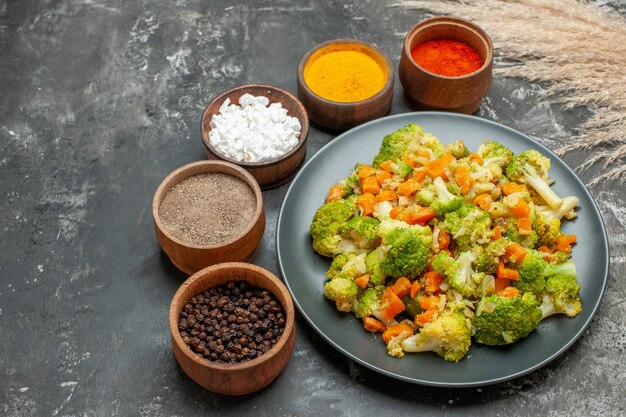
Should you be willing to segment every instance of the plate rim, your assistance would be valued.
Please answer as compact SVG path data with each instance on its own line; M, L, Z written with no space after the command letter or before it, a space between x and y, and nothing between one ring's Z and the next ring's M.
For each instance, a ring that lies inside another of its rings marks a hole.
M292 297L297 309L307 322L316 332L320 336L334 348L350 359L376 372L398 380L426 386L455 388L478 387L509 381L523 376L541 368L557 358L567 350L581 337L592 321L598 309L607 286L610 263L610 247L603 217L595 200L586 186L571 167L561 158L551 150L528 135L503 124L487 119L472 115L435 111L401 113L378 118L345 131L331 139L308 159L291 182L282 202L277 221L275 240L276 250L281 276ZM595 215L599 220L601 225L601 240L604 247L603 253L605 266L602 275L602 283L599 295L592 307L590 314L581 327L568 342L555 352L534 365L526 369L506 376L471 382L446 382L432 381L404 376L374 365L356 356L339 345L319 328L304 310L295 296L284 270L280 246L280 232L285 206L293 189L294 185L312 161L321 156L323 151L336 141L374 124L381 123L382 120L390 120L403 118L411 116L427 117L431 116L467 119L504 129L514 134L523 136L552 158L556 158L562 161L566 168L584 191L585 195L591 202L591 206Z

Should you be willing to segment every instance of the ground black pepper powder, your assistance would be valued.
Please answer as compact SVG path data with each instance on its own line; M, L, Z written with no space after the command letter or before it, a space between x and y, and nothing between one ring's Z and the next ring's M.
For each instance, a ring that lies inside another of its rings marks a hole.
M242 180L232 175L216 172L193 175L181 181L169 190L163 199L159 207L159 217L165 229L175 237L183 241L199 245L215 245L226 242L241 234L252 221L256 208L256 198L252 189Z
M270 350L277 342L284 331L286 318L283 308L271 292L252 286L245 281L231 281L225 284L212 288L191 298L181 312L178 324L180 334L184 342L199 356L216 363L238 363L258 357Z

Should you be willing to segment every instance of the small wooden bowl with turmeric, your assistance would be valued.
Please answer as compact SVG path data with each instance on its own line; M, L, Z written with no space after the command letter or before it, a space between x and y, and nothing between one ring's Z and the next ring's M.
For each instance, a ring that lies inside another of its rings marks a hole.
M304 55L298 67L297 82L298 97L307 109L310 119L320 126L335 130L345 130L366 122L383 116L389 112L392 103L394 83L394 73L392 64L388 56L374 45L354 39L337 39L319 44Z

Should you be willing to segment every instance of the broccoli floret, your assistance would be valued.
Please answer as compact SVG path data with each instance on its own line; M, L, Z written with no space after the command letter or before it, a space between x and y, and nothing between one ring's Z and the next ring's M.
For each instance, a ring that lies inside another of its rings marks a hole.
M460 159L469 156L470 153L466 146L464 142L460 140L457 140L452 143L448 144L445 148L445 150L449 151L455 158Z
M340 182L343 186L344 196L350 196L354 194L358 191L360 192L360 179L356 170L356 169L346 178Z
M553 264L559 264L565 262L570 258L571 254L568 253L564 251L556 251L554 254L550 255L551 261L549 261Z
M457 259L452 262L443 255L438 254L433 261L433 269L447 277L449 284L459 292L462 296L469 296L475 292L478 284L481 280L483 275L475 273L472 268L472 263L477 258L471 251L467 251L460 254Z
M358 255L351 253L342 253L335 257L326 275L329 279L344 278L353 280L358 277L366 273L365 253Z
M495 274L499 261L499 257L504 254L509 243L506 239L498 239L490 242L486 245L480 247L480 251L476 259L473 264L474 270L487 274Z
M463 197L452 194L447 188L441 177L437 177L434 181L433 184L436 195L436 197L431 205L432 209L439 215L451 212L459 209L464 202Z
M537 151L531 149L514 156L509 164L507 165L506 172L507 177L512 180L521 183L525 183L531 186L551 208L557 209L562 205L563 201L550 187L548 180L548 171L550 167L550 160L542 155Z
M578 198L574 196L570 196L562 198L562 204L557 208L553 208L546 206L537 206L537 211L543 216L547 219L560 219L564 217L569 220L574 219L577 215L575 209L579 202Z
M569 317L573 317L579 314L582 310L582 306L579 294L580 287L576 280L576 270L573 262L568 261L553 266L554 274L546 282L545 288L540 307L543 314L543 318L556 314L564 314Z
M493 233L491 230L491 219L488 213L474 205L465 203L458 210L445 214L445 219L441 224L442 229L452 234L458 250L465 251L472 249L473 245L488 243Z
M416 199L423 205L430 206L434 201L436 196L435 189L433 184L429 184L429 185L421 189L416 195Z
M403 155L407 153L409 146L413 141L417 142L423 137L424 133L423 129L421 126L414 124L410 124L384 137L378 153L374 159L372 166L376 168L380 167L380 164L388 160L398 163L402 160Z
M557 218L551 218L543 216L541 213L537 213L533 222L533 230L536 230L539 245L543 245L550 246L554 245L556 239L563 235L560 229L561 221Z
M531 233L526 235L526 234L523 235L519 233L518 220L517 218L509 218L506 225L506 228L503 232L503 236L510 241L518 243L523 246L527 248L534 248L538 241L538 236L536 230L531 230Z
M542 312L537 303L534 294L527 293L511 297L506 297L498 295L493 295L482 298L476 309L476 313L472 319L472 324L475 329L474 339L479 343L490 345L503 345L512 343L520 338L525 337L537 327L542 317Z
M381 264L384 258L384 254L381 248L377 248L368 254L365 259L366 273L370 273L370 278L369 283L374 286L379 285L384 283L386 275L382 268Z
M358 247L368 249L375 247L375 240L377 237L378 228L380 221L374 218L367 216L355 216L344 225L343 232L343 237L351 239L356 243Z
M446 252L442 251L433 257L432 266L433 270L437 272L442 275L445 275L447 270L454 266L455 259Z
M500 167L504 167L509 164L514 154L507 148L501 144L496 142L487 141L478 148L478 154L482 157L484 162L484 167L492 164L496 165Z
M399 163L394 165L393 168L394 168L394 172L401 177L404 178L411 174L413 170L413 167L409 164L405 162L401 162Z
M519 274L519 281L512 281L512 286L516 287L522 292L527 292L539 295L545 287L546 281L553 273L553 269L541 255L539 251L528 249L524 258L519 264L515 265Z
M378 286L367 288L357 299L353 306L353 311L358 318L366 317L374 314L374 312L378 310L381 298L384 290L384 286Z
M324 289L324 294L326 298L335 301L338 310L343 311L351 311L357 295L358 293L358 288L352 280L344 278L336 278L326 282Z
M341 238L341 234L347 221L351 219L355 214L357 202L356 196L352 196L347 198L334 201L325 204L318 209L314 216L310 227L310 231L313 241L312 245L314 250L321 255L331 257L337 253L337 246Z
M439 158L443 156L445 149L442 143L435 136L430 133L424 133L419 142L419 145L433 152L433 158Z
M402 276L411 277L418 275L426 268L431 254L432 234L428 227L422 228L411 226L409 227L398 227L384 233L381 230L382 245L388 249L382 262L381 267L384 273L397 279ZM426 234L421 229L426 229L431 235Z
M407 352L416 352L433 351L448 361L459 362L467 353L471 343L470 331L464 314L459 312L447 312L442 315L431 322L425 324L420 331L420 332L403 340L401 345L403 350Z
M420 299L420 294L415 297L411 297L410 295L405 295L402 299L405 306L405 312L409 317L414 318L418 314L423 312L423 308L421 307L419 299Z

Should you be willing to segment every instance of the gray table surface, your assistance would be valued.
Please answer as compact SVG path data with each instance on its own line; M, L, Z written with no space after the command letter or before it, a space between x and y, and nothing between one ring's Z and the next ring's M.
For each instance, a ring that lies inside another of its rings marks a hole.
M183 374L173 358L166 319L169 301L185 277L168 263L155 240L150 205L156 187L167 174L181 165L205 158L199 136L200 114L210 98L223 90L250 82L270 83L295 92L296 67L302 55L316 43L339 37L355 37L378 44L397 64L404 32L425 14L386 7L387 2L297 1L244 1L0 0L0 416L204 416L221 415L331 416L392 415L623 416L626 396L626 192L622 182L608 182L591 190L602 213L610 238L611 264L608 288L595 318L583 336L567 352L541 370L509 382L477 389L442 389L412 385L384 377L346 359L318 336L300 316L297 321L298 335L293 355L283 374L265 390L239 398L227 398L202 390ZM589 113L584 109L566 111L559 105L548 105L539 98L542 86L498 77L477 115L520 130L553 149L567 142L575 128ZM276 221L288 185L264 193L268 223L255 263L280 275L275 248ZM309 135L308 158L336 135L313 127ZM397 82L391 115L408 111ZM579 151L563 158L573 168L590 155ZM580 176L587 182L603 170L598 165ZM624 1L614 5L624 13Z

